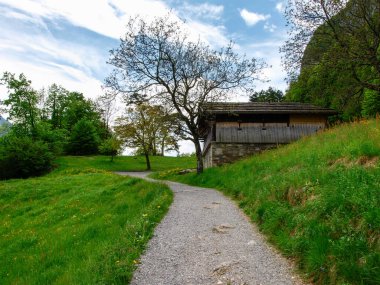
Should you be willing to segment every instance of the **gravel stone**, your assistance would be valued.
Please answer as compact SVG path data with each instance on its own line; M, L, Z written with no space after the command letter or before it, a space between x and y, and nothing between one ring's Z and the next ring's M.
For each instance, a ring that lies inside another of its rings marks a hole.
M174 191L174 200L167 214L162 221L156 228L153 238L149 242L147 249L143 255L131 281L131 285L212 285L216 284L247 285L286 285L290 284L299 285L304 284L296 274L290 261L284 258L268 245L264 238L234 202L216 190L204 188L194 187L174 182L164 181ZM117 172L121 175L125 175L147 179L148 172Z

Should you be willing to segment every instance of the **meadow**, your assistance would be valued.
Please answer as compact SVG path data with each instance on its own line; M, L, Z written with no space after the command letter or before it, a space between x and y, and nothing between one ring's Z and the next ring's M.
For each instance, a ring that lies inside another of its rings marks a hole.
M99 155L97 156L63 156L56 159L57 168L54 173L65 172L68 168L71 172L74 169L99 169L109 171L145 171L146 167L145 156L116 156L112 162L109 156L103 156ZM177 168L181 169L192 168L196 168L196 160L194 156L173 157L165 156L150 156L152 171L160 171L169 170Z
M284 255L294 260L307 280L316 284L380 284L380 124L379 120L371 120L342 125L328 130L315 136L306 137L299 141L230 165L208 169L201 175L192 174L178 175L173 171L166 171L152 174L156 178L173 180L194 185L219 189L228 196L232 197L268 238Z
M144 160L139 157L117 157L114 163L110 162L109 157L99 156L89 157L62 157L56 160L57 169L45 177L0 181L0 284L124 284L129 282L147 242L152 236L154 228L166 213L173 198L172 192L163 184L145 182L139 179L119 176L108 171L144 170ZM162 170L178 167L191 167L194 161L190 158L161 158L152 158L153 169Z

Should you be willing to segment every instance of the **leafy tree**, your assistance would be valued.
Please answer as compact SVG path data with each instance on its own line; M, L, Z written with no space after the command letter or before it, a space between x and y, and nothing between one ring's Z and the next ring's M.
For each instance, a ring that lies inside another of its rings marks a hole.
M99 153L105 155L107 155L111 156L111 161L113 161L114 157L119 153L122 147L122 143L117 137L113 136L111 136L111 137L105 140L100 144L99 149Z
M98 148L100 141L97 131L92 122L86 119L81 119L73 126L67 147L67 153L74 155L86 155L95 154L98 152Z
M101 116L102 122L103 120L104 128L109 131L111 127L110 124L115 114L118 110L117 105L117 93L113 92L113 90L106 89L104 95L98 97L96 101L97 106L97 110L98 110ZM111 136L111 133L108 134Z
M100 116L96 109L95 104L90 100L85 98L83 94L76 92L69 92L65 99L63 112L62 113L62 121L64 128L70 131L79 121L83 119L95 122L95 121L99 121Z
M13 74L6 71L0 81L4 84L8 90L8 98L1 102L6 108L13 125L14 130L15 129L23 135L30 135L35 139L37 135L37 125L39 120L40 112L38 108L39 97L37 92L31 87L31 81L27 80L24 74L21 74L17 77Z
M290 38L282 48L284 55L284 63L288 71L289 76L294 79L300 66L306 62L303 59L305 49L312 37L317 39L313 49L325 49L331 46L335 49L334 57L338 61L345 62L345 67L349 72L351 78L355 80L361 87L369 90L380 91L380 83L376 80L380 78L380 2L376 0L342 0L338 1L334 0L319 1L311 0L289 0L286 11L286 15L288 23L290 27Z
M267 90L263 90L254 92L249 98L249 101L252 102L279 102L283 101L284 97L284 95L282 91L281 90L277 90L271 87L270 86Z
M217 52L200 41L195 42L190 40L181 23L170 20L170 17L161 17L149 23L141 18L133 18L128 22L125 38L121 39L120 47L111 51L109 63L116 68L105 82L108 87L124 94L125 100L129 103L155 100L158 104L170 106L174 109L183 125L184 138L193 142L197 156L197 173L203 172L201 141L201 134L198 127L200 121L201 107L204 103L222 100L232 93L231 90L239 88L246 91L252 88L255 81L264 64L255 59L248 59L244 56L240 56L233 52L231 44Z
M171 117L166 116L161 107L142 103L137 105L135 108L128 108L125 116L117 119L117 124L115 127L115 131L118 136L124 143L128 147L137 149L142 152L146 159L147 170L151 170L149 155L156 154L156 144L158 143L165 144L169 142L170 137L174 144L178 144L174 134L170 132L169 124L175 124ZM163 141L159 141L160 138Z
M52 84L52 85L48 87L47 92L41 91L41 96L47 98L43 107L43 115L44 119L49 121L51 124L53 129L63 129L63 114L68 105L69 91L61 86L56 84Z
M354 117L360 116L363 96L363 89L351 75L347 68L347 62L343 59L335 59L336 50L332 49L319 56L313 53L313 55L306 53L304 59L310 62L309 56L319 57L319 61L312 64L304 64L297 80L292 81L286 94L286 100L291 101L311 103L325 107L333 108L339 111L342 115L342 119L348 120ZM314 44L314 39L312 39L311 44Z
M26 178L43 174L49 171L53 168L53 159L54 157L48 146L44 141L34 140L26 136L15 135L15 133L10 133L0 138L0 179L21 178Z

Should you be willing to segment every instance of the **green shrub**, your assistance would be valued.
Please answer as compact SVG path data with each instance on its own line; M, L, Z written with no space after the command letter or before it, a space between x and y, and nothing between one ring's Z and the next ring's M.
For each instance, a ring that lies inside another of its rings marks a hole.
M63 129L51 129L51 125L48 123L44 122L40 122L37 127L38 135L38 139L43 141L47 143L48 146L50 151L54 153L56 155L61 155L63 154L67 144L67 140L68 134L67 130Z
M52 169L53 163L53 154L51 153L47 144L41 141L34 141L27 137L18 137L12 134L8 134L0 139L0 179L21 178L25 178L33 176L37 176L47 172Z
M111 161L113 161L114 156L116 156L119 152L121 149L122 144L120 140L119 140L115 137L111 137L103 141L99 147L99 150L100 154L107 155L111 157Z
M364 96L362 106L362 115L365 117L372 117L376 116L376 114L380 113L380 92L375 91L366 89L364 93Z

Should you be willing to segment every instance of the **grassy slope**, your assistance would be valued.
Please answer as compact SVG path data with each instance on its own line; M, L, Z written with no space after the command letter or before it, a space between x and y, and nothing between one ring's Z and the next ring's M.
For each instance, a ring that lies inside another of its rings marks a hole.
M54 172L61 172L67 169L77 169L92 168L110 171L142 171L146 170L145 156L119 156L115 158L113 162L111 162L109 157L105 156L64 156L57 159L56 162L60 167ZM159 171L168 170L176 168L186 169L187 168L196 168L196 162L195 157L170 157L150 156L152 171Z
M153 233L153 228L165 214L172 200L172 194L166 186L145 182L138 179L123 177L95 169L100 168L111 170L141 170L137 160L126 158L117 158L115 164L106 163L107 157L87 157L83 158L63 157L58 160L59 168L54 172L44 177L21 180L0 181L0 284L125 284L131 277L139 256L143 250L146 243ZM161 168L154 165L160 161L155 161L153 167L160 169L167 169L178 165L167 164ZM165 158L162 162L170 161Z
M154 175L157 177L176 180L191 184L217 188L237 200L239 204L269 238L286 255L295 259L302 271L307 273L309 280L319 284L380 284L380 164L378 160L380 153L380 121L368 121L339 127L309 138L305 138L298 142L225 167L208 169L201 175L191 174L179 176L169 171Z

